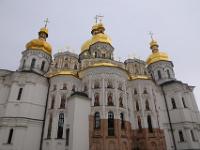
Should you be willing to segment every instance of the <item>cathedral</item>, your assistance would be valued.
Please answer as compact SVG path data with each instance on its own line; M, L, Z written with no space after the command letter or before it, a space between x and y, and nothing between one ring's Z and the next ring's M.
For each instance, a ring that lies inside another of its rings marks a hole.
M90 39L83 43L79 54L69 51L59 52L52 56L52 46L46 41L49 36L47 26L40 29L38 33L38 38L32 40L26 44L25 49L22 54L18 69L14 71L4 69L0 69L0 150L200 150L200 116L196 101L193 93L194 87L177 79L176 80L173 63L169 58L168 54L159 50L158 42L152 38L150 42L150 48L151 52L145 61L135 58L128 58L124 62L118 61L113 57L114 49L111 39L105 32L105 27L101 21L98 21L92 26Z

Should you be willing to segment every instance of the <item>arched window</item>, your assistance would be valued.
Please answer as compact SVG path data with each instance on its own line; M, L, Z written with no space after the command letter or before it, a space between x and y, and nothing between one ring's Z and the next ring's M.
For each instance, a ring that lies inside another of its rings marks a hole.
M148 129L150 133L154 133L153 132L152 124L151 117L149 114L147 117Z
M13 135L13 129L14 128L10 129L8 139L7 144L11 144Z
M94 54L96 59L98 56L96 51Z
M23 60L22 69L26 68L25 67L26 59L25 61L25 59Z
M167 68L167 72L168 78L171 78L170 73L170 72Z
M75 63L74 68L76 71L77 69L77 65Z
M57 86L55 85L53 85L53 91L57 90Z
M158 75L158 79L162 79L161 72L159 69L157 72Z
M63 109L65 108L66 96L64 95L62 95L61 99L60 108Z
M50 114L49 122L48 127L47 135L47 139L50 139L51 137L52 123L53 118L52 120L52 114Z
M135 88L134 90L134 95L138 94L137 93L137 90Z
M44 71L45 63L45 61L42 61L41 67L41 71Z
M100 123L101 125L100 120L100 113L98 112L96 112L94 118L94 128L96 129L100 129Z
M179 133L179 136L180 142L184 142L184 138L183 133L180 129L178 133Z
M142 125L140 116L137 116L138 124L139 131L143 130L142 129Z
M114 105L113 102L112 98L112 94L111 93L108 95L107 102L108 107L109 106L113 106Z
M136 110L139 111L140 107L139 109L139 104L137 100L136 103Z
M172 108L174 109L178 108L176 106L175 99L173 98L171 98Z
M64 119L64 113L60 113L59 115L58 126L57 134L57 138L60 139L63 137L63 133Z
M54 109L55 97L53 94L51 102L51 107L49 108Z
M148 89L144 88L143 94L148 94L147 90Z
M122 113L120 113L121 125L121 129L124 129L125 127L124 114Z
M147 99L145 102L145 104L146 110L150 110L149 103Z
M184 108L187 108L184 98L182 96L182 101Z
M67 90L67 84L65 82L63 85L63 90Z
M31 69L35 67L36 59L34 57L31 62Z
M108 112L108 136L114 136L114 113L112 112Z
M122 107L123 107L123 100L122 96L120 96L119 101L119 106Z
M84 86L84 91L86 92L88 89L86 83Z
M99 102L99 94L97 93L96 92L95 97L94 106L99 106L100 105Z

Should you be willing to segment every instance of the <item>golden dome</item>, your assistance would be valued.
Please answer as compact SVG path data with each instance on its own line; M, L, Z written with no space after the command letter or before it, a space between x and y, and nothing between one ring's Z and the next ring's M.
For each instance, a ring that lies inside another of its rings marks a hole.
M150 48L152 48L154 46L158 46L157 41L153 40L150 42Z
M81 47L81 53L87 50L88 50L91 45L96 43L98 42L102 42L106 43L111 44L112 42L110 37L104 33L105 29L102 23L98 23L98 24L93 25L91 32L92 34L92 38L89 40L88 40L85 42L84 43Z
M46 43L46 39L48 36L48 29L44 27L45 28L41 28L39 32L39 37L38 39L34 39L27 43L26 45L26 49L29 50L29 49L32 50L41 50L45 52L50 55L51 55L52 49L51 45L47 42ZM43 35L40 33L45 33L46 35L43 34Z
M164 60L165 61L169 61L169 57L167 53L161 52L157 52L153 53L148 57L147 61L146 61L148 65L149 65L155 62Z
M82 52L89 49L89 48L91 44L91 40L88 40L85 42L84 43L81 47L81 52Z
M110 44L112 43L111 39L108 35L101 33L94 35L91 40L91 45L98 42L104 42Z

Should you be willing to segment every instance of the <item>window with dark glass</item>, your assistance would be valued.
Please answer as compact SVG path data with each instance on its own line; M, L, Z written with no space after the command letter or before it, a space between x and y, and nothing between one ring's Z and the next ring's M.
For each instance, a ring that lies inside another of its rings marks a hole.
M184 138L183 133L180 129L178 133L179 133L179 136L180 142L184 142Z
M35 67L36 59L34 57L31 62L31 69Z
M136 110L139 111L139 104L137 100L136 103Z
M99 94L97 93L96 92L95 97L94 106L99 106L100 105L99 102Z
M184 108L187 108L185 101L185 100L182 96L182 101Z
M154 133L153 132L152 124L151 117L149 114L147 117L148 129L150 133Z
M23 88L20 88L18 93L17 100L20 100L21 99L22 91L23 93Z
M158 79L162 79L161 72L159 69L157 72L158 75Z
M95 58L97 58L98 54L97 56L97 52L93 53L95 54Z
M74 84L72 87L72 90L74 93L76 88Z
M49 108L54 109L55 97L56 96L52 96L51 105L51 107Z
M60 108L63 109L65 108L66 96L64 95L62 95L61 99Z
M173 98L171 98L172 108L174 109L178 108L176 106L175 99Z
M70 130L68 127L66 130L66 146L70 145L69 144L69 140Z
M122 107L123 107L123 100L122 96L120 96L119 101L119 106Z
M134 95L138 94L137 93L137 90L135 88L134 90Z
M146 110L150 110L149 103L147 99L145 102L145 104Z
M191 136L193 141L196 141L193 130L190 130Z
M144 88L143 94L147 94L148 93L146 88Z
M113 106L114 105L113 102L112 98L112 94L109 94L108 97L108 101L107 102L108 106Z
M95 81L94 86L95 89L100 88L99 82L97 81Z
M13 135L13 129L14 128L10 129L8 137L7 144L11 144Z
M57 137L59 139L63 138L63 133L64 119L64 113L60 113L59 116L58 124Z
M95 129L99 129L100 127L100 113L98 112L96 112L94 118L94 127Z
M108 112L108 136L114 136L114 113L112 112Z
M51 113L49 120L48 128L47 133L47 139L50 139L51 138L52 124L52 115Z
M172 78L170 76L170 71L168 69L167 72L168 78Z
M45 61L42 61L41 67L41 71L43 71L45 66Z
M124 114L122 113L120 113L121 125L121 129L125 129L125 127Z

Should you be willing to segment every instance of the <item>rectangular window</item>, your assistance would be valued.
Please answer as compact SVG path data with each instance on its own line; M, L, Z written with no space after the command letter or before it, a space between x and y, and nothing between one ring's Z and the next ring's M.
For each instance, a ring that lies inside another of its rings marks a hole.
M23 89L24 88L20 88L18 93L17 100L20 100L21 98L22 93Z
M66 130L66 144L68 147L69 143L69 139L70 129L68 127Z

